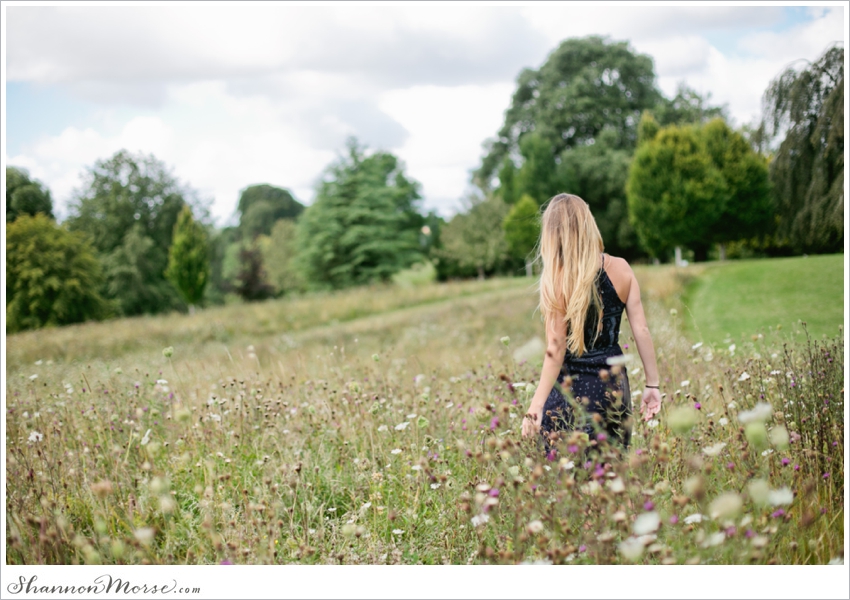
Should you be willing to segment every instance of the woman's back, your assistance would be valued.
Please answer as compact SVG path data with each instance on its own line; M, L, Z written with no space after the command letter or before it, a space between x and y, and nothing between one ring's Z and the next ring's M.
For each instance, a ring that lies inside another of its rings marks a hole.
M594 305L590 304L584 327L584 341L587 353L609 348L619 350L619 333L623 311L627 305L623 297L628 298L628 287L630 280L623 270L623 265L628 266L626 262L622 259L603 254L601 258L601 265L595 281L602 302L603 312L601 327L599 327L598 314ZM573 358L568 350L567 358Z

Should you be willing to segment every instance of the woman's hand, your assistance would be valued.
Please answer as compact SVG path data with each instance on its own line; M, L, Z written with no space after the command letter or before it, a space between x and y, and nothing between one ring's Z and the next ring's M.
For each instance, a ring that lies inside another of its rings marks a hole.
M661 398L660 391L655 388L644 388L641 403L641 412L645 421L649 420L660 411L661 403Z
M529 437L538 433L540 429L542 421L542 411L531 407L523 419L522 428L522 437Z

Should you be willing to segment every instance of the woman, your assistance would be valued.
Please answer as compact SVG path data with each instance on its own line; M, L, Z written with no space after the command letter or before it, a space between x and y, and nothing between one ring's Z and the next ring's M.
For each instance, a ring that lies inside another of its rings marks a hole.
M605 438L627 449L631 434L631 403L628 379L618 340L622 313L625 308L643 366L647 384L642 394L641 411L647 421L660 410L659 378L653 345L641 303L639 287L631 268L624 259L606 255L600 233L587 204L576 195L560 194L550 200L542 218L539 254L542 264L540 283L540 308L546 325L547 349L540 380L522 427L523 437L542 432L546 437L547 449L553 432L581 430L600 442ZM559 390L561 386L585 411L576 411Z

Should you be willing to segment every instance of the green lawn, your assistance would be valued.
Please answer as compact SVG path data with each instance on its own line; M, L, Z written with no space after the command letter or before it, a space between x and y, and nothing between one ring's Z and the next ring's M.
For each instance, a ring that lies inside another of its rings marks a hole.
M783 331L795 333L801 330L798 320L805 321L810 334L819 339L824 334L832 336L838 333L838 326L844 324L844 254L803 257L736 261L706 265L705 271L687 286L683 299L685 310L684 321L688 335L695 340L718 343L730 338L736 340L767 331L780 325Z

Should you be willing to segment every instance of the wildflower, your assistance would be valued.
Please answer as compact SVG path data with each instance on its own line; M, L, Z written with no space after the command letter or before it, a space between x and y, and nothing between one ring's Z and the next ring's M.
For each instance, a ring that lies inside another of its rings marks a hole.
M471 519L473 526L477 527L481 525L486 524L489 520L489 515L485 514L477 515Z
M795 464L794 466L794 470L797 471L801 470L800 469L800 465L799 464Z
M579 449L577 445L573 444L568 446L568 452L572 453L573 454L577 453Z
M734 519L740 512L743 506L743 502L741 498L737 493L731 492L726 492L716 498L709 507L711 517L715 519L719 518L724 519Z
M703 342L698 342L692 346L692 350L695 350L699 348L703 345Z
M784 486L777 490L771 490L768 494L768 502L773 506L781 506L791 504L793 500L793 492L786 486Z
M784 510L780 508L772 513L771 516L774 518L779 518L785 515L786 514Z
M633 525L633 530L636 535L643 535L655 532L660 526L660 518L657 512L654 511L641 514L636 519Z
M572 461L567 460L566 458L562 458L559 462L559 466L564 470L570 470L574 468L576 464Z
M703 454L710 456L716 456L725 448L727 444L725 442L721 442L716 444L702 449Z
M154 528L142 528L135 530L134 535L137 540L141 543L146 545L150 544L153 540L155 533Z
M759 422L749 422L745 428L745 435L749 443L753 445L756 450L761 450L765 449L768 443L768 437L766 429L763 423Z
M726 534L721 531L714 533L705 540L701 545L706 548L721 545L725 540Z
M441 485L440 483L433 483L431 484L430 485L431 489L435 490L442 486Z
M400 431L405 430L408 426L409 424L410 423L406 421L399 424L395 426L395 430Z
M388 427L385 425L380 425L377 430L379 432L383 432L388 431Z
M616 477L608 482L608 487L611 492L617 494L625 492L625 485L623 481L620 477Z
M770 487L767 481L763 479L753 479L748 484L748 494L755 504L764 505L769 502Z
M147 445L150 441L150 437L151 429L148 429L144 435L140 443L142 446Z
M830 473L829 472L825 472L823 475L823 479L828 479L830 477Z
M36 443L40 442L43 438L43 434L37 431L32 431L28 437L28 441L32 443Z
M671 411L668 417L668 424L673 432L682 435L686 433L696 424L697 418L697 414L693 409L685 407L680 407Z
M173 356L174 348L171 346L164 348L162 352L164 357L166 358L170 358Z
M721 417L718 421L718 422L721 426L725 426L728 425L729 421L728 420L726 417Z
M671 308L670 311L669 310L671 316L676 316L678 313L677 309L673 308Z
M579 553L583 553L586 552L587 548L586 545L582 545L584 544L580 545L578 551Z
M684 518L684 523L686 524L701 523L705 516L699 513L694 514Z
M401 449L397 448L392 450L391 451L390 453L394 455L400 454L402 451Z
M742 382L750 379L752 377L745 371L739 376L738 381Z
M510 337L506 336L504 336L500 338L500 342L506 346L508 346L510 342Z
M647 500L644 505L644 510L649 511L653 510L654 506L654 502Z
M642 541L634 537L629 537L618 545L618 550L623 556L623 557L632 562L638 561L642 555L644 550L644 545Z
M533 534L539 533L543 530L544 526L540 520L532 520L528 525L528 531Z
M735 464L732 462L730 462L726 464L727 469L731 470L735 468Z
M36 374L34 374L30 376L29 377L30 380L34 380L38 378L38 375Z
M220 562L220 565L233 565L234 563L227 559L225 559Z
M785 450L789 447L790 437L786 428L782 426L775 426L770 432L770 441L778 450Z
M751 410L740 412L738 415L738 419L742 424L746 424L754 422L766 422L773 414L773 408L769 403L759 402Z
M415 471L420 471L422 467L418 464L416 465L411 466L411 469Z
M790 464L790 459L789 459L786 457L785 457L781 459L781 464L784 466L788 466L786 465Z
M679 520L677 515L673 514L669 519L669 523L672 525L673 525L677 524Z
M391 532L395 535L402 535L404 532L404 530L399 529L395 529Z
M660 424L660 420L652 419L646 422L647 427L652 428L656 428Z

